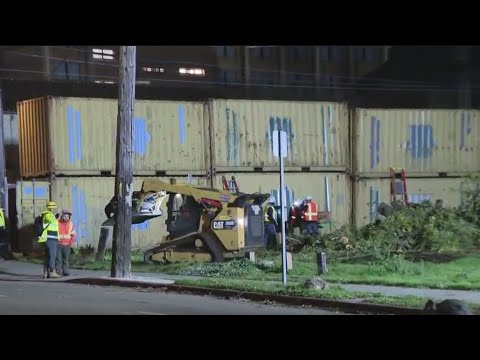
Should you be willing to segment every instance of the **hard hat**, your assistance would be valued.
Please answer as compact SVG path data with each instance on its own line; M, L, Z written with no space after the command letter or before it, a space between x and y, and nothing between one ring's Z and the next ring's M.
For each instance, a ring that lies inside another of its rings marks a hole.
M312 196L311 195L307 195L305 198L306 201L311 201L312 200Z
M63 209L61 213L62 215L65 214L72 215L72 212L68 209Z
M296 199L294 203L295 206L297 206L301 205L302 201L301 199Z
M267 203L273 204L277 201L276 200L274 196L270 196L267 201L269 202Z
M56 208L57 206L55 202L51 201L47 203L47 208Z

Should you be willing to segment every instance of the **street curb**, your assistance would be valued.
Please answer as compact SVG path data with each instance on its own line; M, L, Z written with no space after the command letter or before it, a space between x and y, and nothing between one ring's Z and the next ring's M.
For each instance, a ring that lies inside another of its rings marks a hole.
M357 303L346 301L328 300L310 297L265 294L235 290L211 288L181 285L173 285L159 284L118 279L104 278L76 278L63 281L66 283L81 284L100 286L115 286L137 288L144 288L165 289L165 290L179 293L186 292L199 295L208 295L222 297L234 298L238 297L249 300L260 302L268 301L286 305L303 306L310 306L325 309L333 309L348 313L366 313L382 315L423 315L422 309L367 303Z

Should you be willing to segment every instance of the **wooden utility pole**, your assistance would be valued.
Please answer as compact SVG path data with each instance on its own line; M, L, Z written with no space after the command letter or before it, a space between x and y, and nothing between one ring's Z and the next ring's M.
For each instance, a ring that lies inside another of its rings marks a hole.
M6 176L6 162L5 155L4 132L4 125L3 110L2 95L2 91L0 88L0 207L4 209L5 215L7 212L8 205L6 201L8 194L8 186Z
M120 46L119 69L119 91L117 125L116 163L115 196L117 200L117 208L114 216L115 222L113 231L112 258L111 277L118 278L129 278L131 275L131 234L132 212L132 200L133 190L132 188L133 174L132 134L135 94L136 66L136 46Z

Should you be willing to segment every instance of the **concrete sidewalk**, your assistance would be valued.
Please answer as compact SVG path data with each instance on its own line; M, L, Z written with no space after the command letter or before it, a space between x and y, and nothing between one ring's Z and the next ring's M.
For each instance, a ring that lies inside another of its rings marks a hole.
M480 291L449 290L437 289L415 288L410 288L390 286L347 284L335 284L347 290L351 291L375 293L381 293L387 296L413 296L429 298L437 300L442 300L448 298L452 298L476 304L480 304ZM26 281L30 280L39 281L65 281L77 278L110 278L110 271L101 271L72 269L72 276L58 279L54 279L42 280L42 266L37 264L29 263L21 261L5 261L0 261L0 280L13 280L17 279ZM132 278L126 281L147 284L173 284L175 280L190 279L197 280L203 278L198 276L173 275L158 273L145 273L132 273Z

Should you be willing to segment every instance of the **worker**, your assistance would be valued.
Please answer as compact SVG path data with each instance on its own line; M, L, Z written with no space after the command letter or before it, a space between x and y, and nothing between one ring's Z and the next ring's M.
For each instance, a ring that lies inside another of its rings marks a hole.
M276 219L276 211L274 206L276 201L274 196L270 196L267 201L267 204L264 208L264 223L266 246L269 247L275 247L276 243L276 229L278 225Z
M9 242L9 238L7 229L5 216L4 209L0 207L0 260L4 259L8 259L12 257L10 255Z
M302 200L298 199L297 199L290 208L289 211L288 222L289 232L293 232L293 228L300 227L301 216L300 205L302 204Z
M58 225L59 233L59 241L57 246L56 257L56 270L57 274L65 276L69 276L69 258L71 246L75 245L75 228L71 218L73 213L67 209L63 209L60 215L60 220Z
M59 227L57 218L53 211L58 207L55 202L51 201L47 203L47 208L41 215L43 229L38 239L38 243L44 244L45 253L44 270L43 278L57 278L61 276L56 272L55 267L57 246L59 239Z
M318 215L317 204L312 200L312 196L307 195L300 209L303 211L302 217L305 227L305 232L307 236L313 235L316 236L318 235Z

